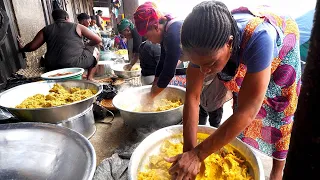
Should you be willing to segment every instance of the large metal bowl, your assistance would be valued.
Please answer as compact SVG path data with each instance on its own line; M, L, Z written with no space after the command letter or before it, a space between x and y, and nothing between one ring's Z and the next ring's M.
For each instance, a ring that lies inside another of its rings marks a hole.
M115 64L111 66L112 71L113 69L114 74L121 78L126 78L126 79L128 78L137 77L141 75L141 70L136 70L126 71L124 70L124 66L128 64L128 63L126 64Z
M115 96L113 100L113 104L120 112L121 116L126 124L133 128L144 127L152 127L159 128L177 124L182 121L183 105L176 108L165 111L157 112L135 112L134 110L137 105L140 104L141 99L141 95L151 91L151 86L143 86L141 87L131 88L119 93ZM170 85L156 97L160 99L164 98L169 99L177 99L177 98L181 99L183 104L185 100L185 88Z
M18 86L10 89L0 94L0 106L6 109L21 120L24 121L31 121L53 123L57 123L66 120L75 116L83 112L88 109L92 105L95 100L97 95L101 93L102 89L102 86L92 82L86 81L71 80L69 81L45 81L30 83ZM47 108L27 109L19 109L14 107L20 103L27 98L36 94L48 94L50 89L57 83L67 88L74 87L79 87L83 89L91 89L96 91L97 93L93 96L86 99L69 104L61 106Z
M136 180L137 178L138 171L143 170L145 166L149 161L149 157L152 155L159 154L161 145L165 140L170 140L178 142L182 142L182 138L176 135L182 134L183 130L182 125L176 125L164 128L163 128L153 133L143 140L139 145L134 151L132 155L129 163L128 170L129 180ZM263 180L265 179L263 167L261 161L250 148L249 146L244 143L237 138L230 142L230 143L236 150L240 152L244 157L248 163L249 173L253 176L255 180ZM198 126L198 133L212 134L216 129L216 128L205 126Z
M7 179L24 180L28 179L65 180L89 180L93 177L96 166L96 155L93 147L87 139L81 135L67 128L51 124L37 123L16 123L14 124L6 124L0 125L0 179Z

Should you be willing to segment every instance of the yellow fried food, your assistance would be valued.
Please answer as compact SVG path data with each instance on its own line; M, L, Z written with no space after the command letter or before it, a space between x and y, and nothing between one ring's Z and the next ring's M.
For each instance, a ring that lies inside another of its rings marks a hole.
M205 169L197 175L196 180L253 180L252 176L249 175L247 163L240 157L238 152L231 146L227 145L218 153L214 153L207 157L204 161ZM170 167L171 167L171 163L166 162L163 157L172 157L182 153L183 147L183 143L175 143L168 140L163 142L163 143L160 149L160 153L149 157L149 162L146 166L143 171L138 172L138 180L171 180L171 176L168 172ZM198 142L203 141L208 135L206 134L198 133Z
M146 106L140 105L133 111L140 112L157 112L164 111L176 108L182 105L182 101L180 99L176 100L160 99L161 100L156 100L153 104L153 106Z
M68 90L66 89L62 86L58 84L54 84L53 88L49 90L49 94L47 95L39 94L29 97L26 99L20 104L15 107L18 108L22 108L26 109L37 108L41 108L59 106L68 104L85 99L94 95L96 93L89 89L81 89L77 87L73 87Z

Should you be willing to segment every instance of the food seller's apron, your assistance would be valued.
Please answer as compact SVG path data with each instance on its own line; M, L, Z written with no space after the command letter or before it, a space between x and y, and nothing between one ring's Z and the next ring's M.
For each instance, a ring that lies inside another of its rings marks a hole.
M223 104L232 98L232 94L224 85L218 78L216 74L210 74L205 77L203 85L202 92L200 98L200 104L203 108L204 110L208 112L212 112L223 106Z

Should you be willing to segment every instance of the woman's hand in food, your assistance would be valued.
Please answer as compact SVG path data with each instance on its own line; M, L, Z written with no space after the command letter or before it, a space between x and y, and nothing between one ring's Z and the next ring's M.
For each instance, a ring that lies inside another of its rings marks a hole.
M125 65L123 69L126 71L130 71L131 70L133 66L130 64L126 64L128 65Z
M147 105L148 106L153 106L154 97L152 96L150 92L149 92L145 94L141 97L141 99L140 103L145 106Z
M201 161L199 157L196 149L192 149L192 150L176 156L175 157L165 158L166 162L173 163L170 169L169 170L169 174L174 178L172 179L183 180L195 179L201 168Z

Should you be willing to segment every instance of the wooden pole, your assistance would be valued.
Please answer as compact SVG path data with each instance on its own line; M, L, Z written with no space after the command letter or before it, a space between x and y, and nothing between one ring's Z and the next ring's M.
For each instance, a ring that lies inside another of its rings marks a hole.
M301 93L299 97L298 107L294 118L294 122L289 151L283 177L284 180L299 179L303 180L320 179L320 0L317 1L317 2L311 39L309 53L308 52L307 62L302 79L302 86Z

